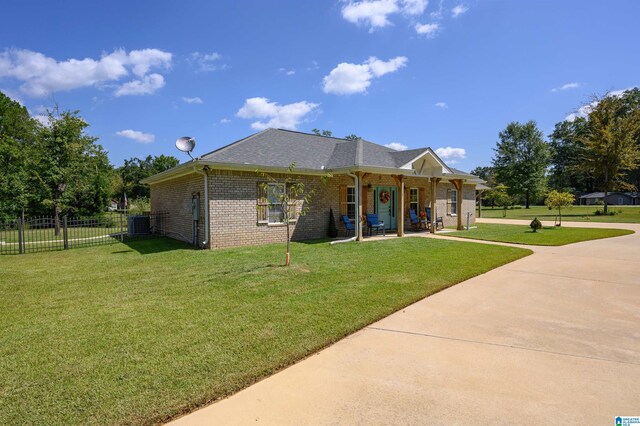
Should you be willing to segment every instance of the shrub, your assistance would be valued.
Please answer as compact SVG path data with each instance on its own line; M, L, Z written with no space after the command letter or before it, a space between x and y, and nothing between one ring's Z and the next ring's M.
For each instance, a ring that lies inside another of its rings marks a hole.
M534 233L541 229L542 229L542 223L537 218L534 218L530 224L530 226L532 229Z
M613 216L619 213L621 213L621 210L617 211L613 210L609 210L606 212L603 210L598 209L598 210L595 211L595 215L598 216Z

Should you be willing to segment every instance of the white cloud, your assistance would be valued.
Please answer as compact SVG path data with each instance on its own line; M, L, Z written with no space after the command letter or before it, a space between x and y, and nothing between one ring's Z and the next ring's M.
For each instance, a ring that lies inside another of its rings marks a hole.
M456 6L452 9L452 17L455 18L456 18L461 15L468 11L470 9L465 5L461 4Z
M402 12L408 15L419 15L423 14L428 5L428 0L402 0L401 2L402 8Z
M439 108L446 109L448 108L448 105L444 102L438 102L434 104L435 106Z
M135 80L122 84L114 93L116 97L131 95L146 95L151 94L163 87L165 83L163 76L155 73L145 76L139 80Z
M442 147L435 150L435 152L438 156L444 160L449 160L464 159L466 156L466 150L463 148L446 147Z
M288 76L294 75L296 72L296 70L292 69L288 70L285 68L281 68L278 70L282 73L283 73Z
M382 61L375 57L371 57L362 64L342 63L337 65L328 75L323 78L323 92L342 95L358 93L364 93L371 84L371 80L396 71L405 66L408 60L405 56L401 56L386 61Z
M227 124L231 122L231 120L225 117L226 118L222 118L220 121L221 124Z
M143 144L148 144L154 142L155 139L155 135L149 133L145 133L134 130L129 129L116 132L117 135L123 137L130 139Z
M124 49L119 49L109 54L103 54L98 60L89 58L58 61L41 53L22 49L10 49L0 53L0 78L4 77L13 78L22 82L20 88L21 92L34 97L42 97L58 91L67 91L84 87L98 87L110 82L118 81L132 73L142 80L148 77L147 73L153 68L169 69L171 65L172 54L156 49L133 50L128 53ZM157 89L164 85L164 78L158 74L152 74L160 77L163 82ZM158 81L156 76L151 80Z
M214 71L220 69L224 69L226 66L223 64L219 64L219 62L222 58L222 56L215 52L205 54L198 52L194 52L188 60L188 62L195 66L198 71L203 72L207 72Z
M417 23L414 28L418 34L424 35L428 38L433 38L437 34L441 27L439 23L435 23L421 24Z
M433 11L430 13L430 17L433 19L439 20L443 18L443 6L444 0L440 0L439 5L437 10Z
M583 118L587 118L591 111L598 105L599 101L594 101L590 103L582 106L576 111L577 112L572 113L565 117L565 120L572 122L578 117ZM632 89L636 87L628 87L630 88L609 92L606 96L621 97L625 91Z
M397 142L391 142L393 143L385 144L384 146L391 149L398 151L403 151L408 149L408 146Z
M267 121L256 121L251 124L252 129L261 130L268 128L281 128L295 130L308 114L317 109L319 104L304 101L283 105L274 102L270 102L269 99L261 97L254 97L246 100L244 105L240 108L236 114L238 117L248 119L267 119Z
M203 100L199 97L182 97L182 99L185 103L190 104L203 104Z
M568 83L558 88L554 88L550 91L554 92L561 91L578 88L582 85L581 84L577 82L571 82L573 83Z
M351 23L368 25L371 31L377 28L383 28L392 24L388 19L388 15L396 13L400 10L395 0L365 0L358 2L350 2L342 8L342 17Z
M363 0L361 1L349 1L342 9L342 15L344 19L355 24L367 26L371 32L378 28L383 28L392 25L389 16L400 13L409 17L423 14L428 4L428 0Z

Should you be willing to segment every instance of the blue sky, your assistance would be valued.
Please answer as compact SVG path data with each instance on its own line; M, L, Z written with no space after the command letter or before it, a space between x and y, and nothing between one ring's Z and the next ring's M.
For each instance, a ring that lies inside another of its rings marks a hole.
M177 136L195 136L197 156L269 126L293 128L307 132L314 128L331 129L337 137L353 133L380 144L400 144L409 148L429 146L439 151L446 160L465 170L489 164L499 132L510 121L536 120L545 134L595 94L637 86L639 73L640 1L567 1L459 0L257 1L122 1L8 2L3 5L3 24L0 28L0 90L23 103L35 116L57 102L62 109L78 110L90 124L89 133L99 137L115 166L134 156L170 154L187 159L173 147Z

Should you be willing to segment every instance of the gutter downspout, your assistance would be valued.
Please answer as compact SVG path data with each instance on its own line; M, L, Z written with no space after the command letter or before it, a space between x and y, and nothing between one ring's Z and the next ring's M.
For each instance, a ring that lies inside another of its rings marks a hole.
M348 239L342 240L332 241L330 244L332 245L349 242L356 241L359 234L359 229L361 226L361 222L360 217L361 219L360 202L360 195L359 178L356 174L347 173L347 175L355 179L355 195L357 207L356 208L356 216L355 225L354 236Z
M204 201L205 207L204 211L205 215L205 240L201 244L206 249L209 242L209 203L208 180L208 170L209 170L208 166L204 166L202 170L199 170L194 167L194 172L204 175Z

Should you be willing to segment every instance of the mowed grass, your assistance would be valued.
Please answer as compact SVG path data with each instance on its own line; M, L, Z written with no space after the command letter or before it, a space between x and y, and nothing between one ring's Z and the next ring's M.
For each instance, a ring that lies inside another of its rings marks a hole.
M167 238L57 252L0 257L0 424L145 424L158 423L234 392L399 309L440 290L531 253L525 249L421 238L408 238L383 241L334 245L293 243L291 268L282 267L284 244L201 252Z
M467 231L459 231L446 234L446 235L463 238L520 244L550 246L559 246L584 241L627 235L634 232L630 230L594 228L554 227L546 227L534 233L528 225L514 225L477 223L477 228L472 228Z
M640 223L640 206L610 206L608 210L618 212L612 216L598 216L595 214L596 210L602 210L604 206L574 206L570 208L563 209L562 214L563 221L595 222L616 223ZM531 206L530 209L520 208L507 210L506 219L515 219L532 220L536 217L542 221L553 221L557 215L557 210L550 210L545 206ZM504 209L482 207L482 218L503 218Z

